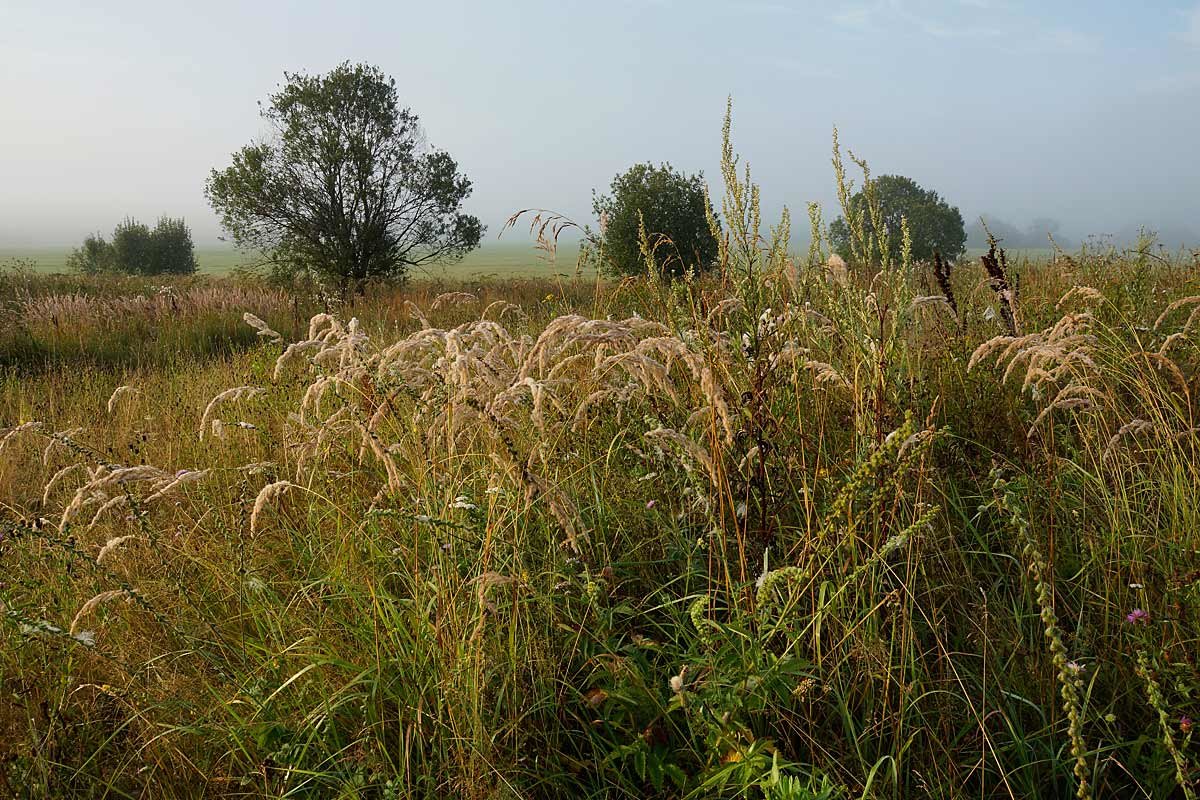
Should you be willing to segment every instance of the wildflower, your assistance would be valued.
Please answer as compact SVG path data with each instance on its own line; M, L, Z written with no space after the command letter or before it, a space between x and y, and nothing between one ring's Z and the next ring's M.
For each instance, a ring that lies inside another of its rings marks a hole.
M455 501L450 506L450 508L459 509L470 511L476 510L477 506L469 501L468 497L464 495L461 495L456 497Z
M1067 667L1072 673L1077 675L1081 673L1086 669L1085 665L1075 661L1069 661L1066 665Z
M1126 615L1126 620L1128 623L1135 624L1140 623L1144 624L1148 622L1149 614L1144 609L1136 608Z
M646 502L646 510L650 510L654 508L656 504L656 500L652 499Z
M1193 726L1193 720L1185 715L1180 718L1179 726L1182 733L1187 734L1191 733Z
M1140 583L1130 583L1129 588L1137 590L1144 588L1144 585Z
M669 680L669 686L673 693L678 694L682 693L684 686L684 674L686 670L686 666L678 675L672 676Z
M94 631L88 630L86 631L80 631L70 635L74 640L87 647L95 647L96 636Z

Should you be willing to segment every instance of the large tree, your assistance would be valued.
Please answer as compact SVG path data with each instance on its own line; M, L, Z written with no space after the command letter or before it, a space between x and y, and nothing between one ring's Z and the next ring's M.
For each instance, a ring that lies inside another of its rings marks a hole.
M285 85L270 98L261 113L271 132L266 140L246 146L234 154L232 166L211 172L205 193L236 245L262 252L276 267L310 269L348 291L375 277L402 277L410 267L460 258L479 244L484 228L478 218L461 212L462 203L471 193L471 184L448 153L428 147L417 116L400 105L395 82L374 66L344 63L325 75L286 74Z
M956 259L965 252L966 233L962 216L958 208L950 205L935 191L923 188L911 179L900 175L884 175L872 180L882 217L882 224L890 237L892 253L897 253L902 239L901 218L906 219L912 242L912 257L919 261L930 260L936 250L945 258ZM831 242L835 251L844 258L852 260L852 232L844 217L839 216L830 227ZM862 219L865 233L869 236L873 233L873 224L863 191L852 195L849 201L856 216Z
M702 175L687 175L676 171L668 164L657 166L644 162L613 178L609 195L594 196L593 210L600 220L609 268L618 274L639 274L646 270L640 240L640 227L643 223L650 245L654 248L659 267L667 277L678 277L687 269L702 271L713 267L719 249L708 223L708 205Z

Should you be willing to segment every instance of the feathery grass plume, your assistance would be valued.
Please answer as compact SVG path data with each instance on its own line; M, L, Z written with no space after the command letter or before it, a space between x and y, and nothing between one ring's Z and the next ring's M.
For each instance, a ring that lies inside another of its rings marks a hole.
M1165 356L1167 351L1178 341L1186 339L1188 334L1184 331L1177 331L1167 336L1159 348L1157 352L1159 356Z
M432 328L432 325L426 316L418 306L410 300L406 299L403 305L413 319L417 320L424 329Z
M430 309L434 311L447 307L474 304L479 302L479 298L474 294L462 291L453 291L440 294L431 302Z
M1159 683L1154 673L1154 666L1150 657L1144 649L1138 648L1136 672L1143 681L1149 703L1157 715L1163 743L1172 759L1175 770L1175 779L1186 800L1194 800L1196 796L1192 781L1189 777L1189 766L1186 758L1176 743L1166 701Z
M281 480L266 485L260 490L255 499L252 509L250 520L250 531L251 535L257 532L260 515L268 504L292 488L301 488L288 480Z
M130 500L129 495L123 493L114 496L104 501L94 514L86 529L91 530L97 525L101 517L107 512L117 507L130 505Z
M956 313L953 307L945 296L940 295L933 295L917 296L913 298L909 307L911 311L929 305L935 305L944 307L953 314Z
M1103 303L1105 299L1104 295L1098 290L1093 287L1084 285L1075 285L1063 295L1055 305L1055 309L1061 311L1064 305L1073 299L1078 299L1085 303Z
M392 455L383 445L376 434L360 422L354 419L354 424L362 438L362 442L384 466L387 477L388 490L394 493L398 493L401 487L401 474Z
M58 485L63 480L69 475L75 472L82 470L86 471L85 465L77 462L65 466L54 473L44 486L42 498L42 506L46 505L52 492Z
M1200 295L1195 295L1177 299L1168 304L1156 319L1153 325L1155 329L1159 328L1167 318L1175 311L1185 306L1200 304Z
M140 393L138 389L130 385L123 385L117 387L112 393L107 403L107 414L112 415L116 408L117 404L121 397Z
M477 601L481 611L489 607L488 593L494 587L511 585L517 582L516 578L493 571L485 571L471 581L475 584Z
M715 481L716 477L716 467L712 457L707 448L699 443L675 430L663 427L659 427L645 433L643 437L652 441L673 444L693 462L703 467L708 475ZM680 463L686 468L690 470L690 462L686 460Z
M102 565L109 555L126 542L142 538L135 534L129 534L111 538L102 546L97 555L95 563L98 565Z
M42 422L38 421L30 421L7 430L4 435L0 439L0 453L3 453L6 448L21 434L29 431L42 430L44 426Z
M303 361L306 353L316 350L320 350L324 343L318 339L312 339L290 343L276 360L273 372L272 379L276 383L284 371L290 364Z
M524 313L520 306L514 303L501 299L497 299L486 306L480 314L481 321L486 321L490 313L496 308L498 319L503 319L505 315L511 312L517 315Z
M1122 425L1109 439L1102 455L1103 458L1107 458L1112 455L1116 447L1123 438L1128 435L1138 435L1146 431L1153 429L1153 424L1144 419L1138 418L1130 421Z
M179 470L172 479L160 482L162 487L146 498L145 502L150 502L161 498L181 487L188 484L200 481L208 477L211 472L210 468L200 470Z
M852 386L848 380L829 363L812 360L807 360L803 363L803 367L813 373L813 379L815 384L830 384L850 390Z
M267 391L263 388L252 386L241 386L224 390L212 398L206 406L202 414L199 426L199 437L202 441L209 426L209 422L217 406L223 403L234 402L263 395Z
M243 313L243 319L245 323L254 328L257 332L257 336L271 339L276 342L281 342L283 338L281 334L270 328L266 322L257 316L248 311Z
M123 589L117 589L104 591L97 594L84 603L79 609L73 619L69 627L69 634L73 636L77 635L80 624L87 615L98 606L112 600L126 595L128 593Z

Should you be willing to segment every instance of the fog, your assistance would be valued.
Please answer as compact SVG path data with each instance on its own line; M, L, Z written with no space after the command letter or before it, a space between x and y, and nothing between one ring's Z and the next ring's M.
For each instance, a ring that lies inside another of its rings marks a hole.
M488 223L491 242L510 213L527 206L549 207L588 222L592 192L637 161L662 161L715 178L725 97L734 97L734 145L750 162L772 215L785 203L802 219L807 201L824 203L828 220L835 215L829 134L836 123L844 145L869 160L874 172L906 174L960 207L968 221L984 213L1024 231L1049 218L1070 241L1150 225L1181 239L1200 231L1200 3L909 1L851 3L664 0L636 2L418 2L120 4L120 11L83 3L4 0L0 8L0 246L74 244L89 231L109 231L125 214L152 221L161 214L187 217L199 245L216 241L221 231L202 194L206 175L262 132L257 107L289 71L325 71L345 59L372 62L397 79L402 99L421 117L431 142L451 153L476 186L467 208Z

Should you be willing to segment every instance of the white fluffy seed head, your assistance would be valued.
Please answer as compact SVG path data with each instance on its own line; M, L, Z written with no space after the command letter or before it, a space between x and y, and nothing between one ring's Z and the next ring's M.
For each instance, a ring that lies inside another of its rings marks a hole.
M269 502L280 496L292 488L300 488L285 479L264 486L257 495L253 505L250 522L250 531L252 535L257 531L260 515Z
M75 636L78 632L79 625L87 615L89 613L98 606L109 601L125 595L125 590L118 589L101 592L90 599L80 608L70 624L69 631L70 635Z

